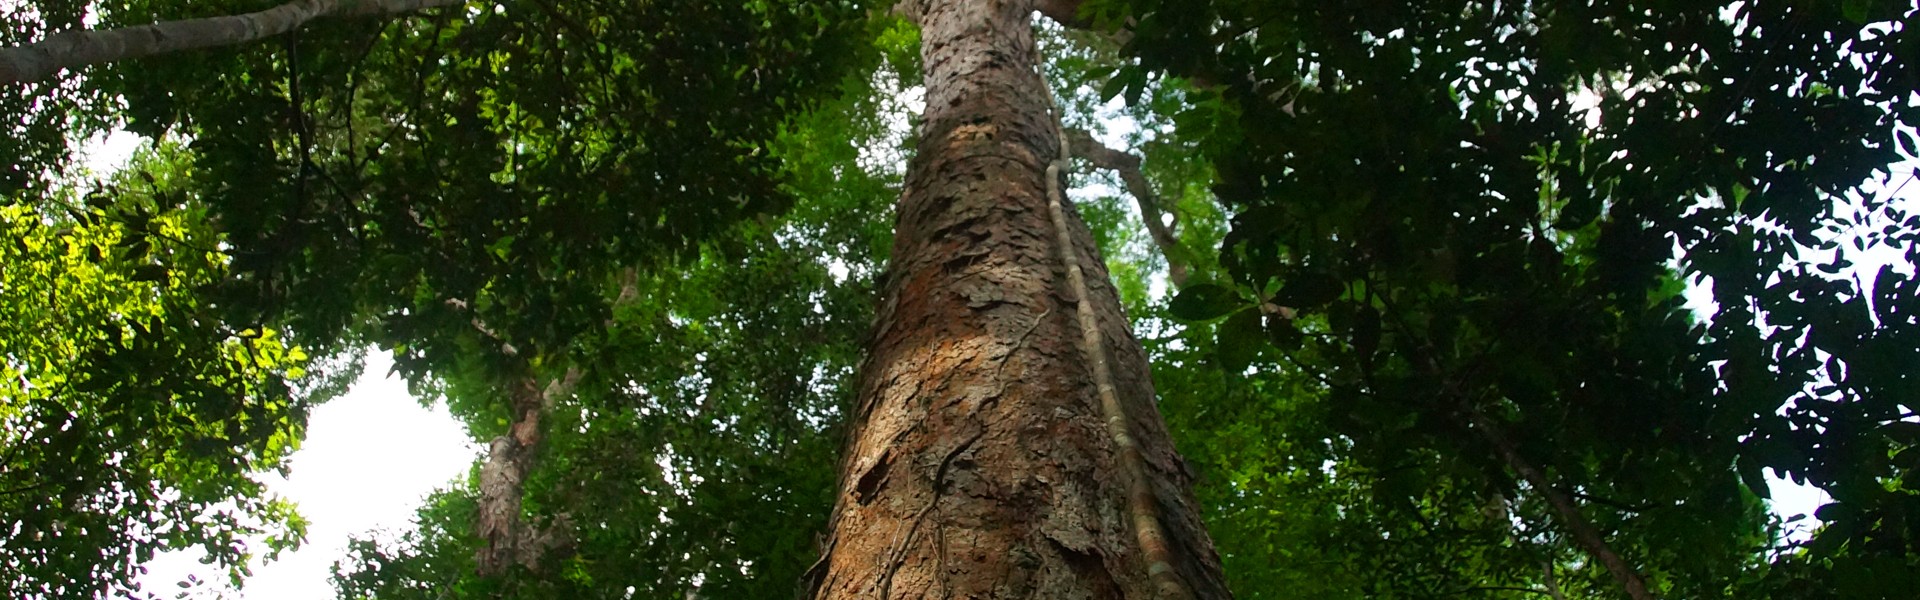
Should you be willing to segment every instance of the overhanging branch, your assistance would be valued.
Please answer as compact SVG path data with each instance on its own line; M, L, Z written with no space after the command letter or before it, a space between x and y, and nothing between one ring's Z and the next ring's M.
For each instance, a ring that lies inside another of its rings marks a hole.
M1072 154L1087 160L1097 168L1113 170L1119 175L1128 191L1134 198L1148 232L1168 264L1169 277L1176 287L1183 287L1188 279L1189 271L1186 251L1168 224L1162 218L1169 213L1163 210L1161 201L1142 172L1142 159L1132 154L1105 146L1093 138L1088 131L1080 129L1068 129L1064 131Z
M1575 542L1601 563L1634 600L1653 600L1653 596L1640 573L1635 569L1609 545L1605 538L1585 516L1577 503L1567 494L1552 484L1545 474L1519 453L1518 447L1493 421L1476 410L1469 408L1466 412L1469 421L1494 448L1504 461L1545 499L1561 525L1571 533Z
M316 18L382 16L438 7L463 4L465 0L297 0L264 10L236 15L168 21L146 25L104 30L80 30L57 33L35 43L0 49L0 83L39 81L67 69L178 51L251 42L291 31Z

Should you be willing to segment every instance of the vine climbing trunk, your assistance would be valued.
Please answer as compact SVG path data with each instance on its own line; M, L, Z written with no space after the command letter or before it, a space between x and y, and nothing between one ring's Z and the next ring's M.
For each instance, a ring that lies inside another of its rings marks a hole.
M1201 524L1187 474L1156 411L1147 365L1084 223L1048 186L1058 182L1063 143L1044 83L1036 73L1031 0L918 0L910 9L921 25L927 106L919 143L898 209L894 250L861 377L858 401L824 553L808 577L814 598L1082 598L1086 599L1227 598L1218 559Z

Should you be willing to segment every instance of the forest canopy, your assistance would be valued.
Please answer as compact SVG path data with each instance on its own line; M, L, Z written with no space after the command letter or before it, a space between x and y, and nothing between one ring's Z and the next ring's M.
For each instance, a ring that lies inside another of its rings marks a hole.
M909 205L953 129L919 113L962 104L931 37L947 0L585 1L49 0L0 7L0 74L114 45L61 45L93 33L157 24L246 24L257 37L74 64L0 84L0 195L0 596L80 599L169 593L136 588L144 564L163 551L197 548L239 583L252 560L298 546L306 521L258 477L287 467L313 407L341 394L368 350L386 352L422 402L444 402L488 452L467 477L427 498L411 531L357 538L333 572L340 598L783 598L820 587L847 510L887 476L849 455L870 421L873 357L908 280L890 261L920 233ZM1087 270L1125 311L1211 551L1198 552L1238 598L1909 598L1920 592L1920 249L1920 217L1902 196L1920 156L1920 10L1901 0L1302 2L1279 0L1020 1L1033 7L1034 58L1054 109L1018 114L1056 139L1073 212L1103 260ZM117 172L89 172L78 158L88 139L117 130L143 136L143 149ZM1817 488L1828 500L1811 516L1769 512L1770 479ZM925 468L941 491L970 438ZM993 377L1043 321L1019 322ZM1056 554L1112 565L1051 533Z

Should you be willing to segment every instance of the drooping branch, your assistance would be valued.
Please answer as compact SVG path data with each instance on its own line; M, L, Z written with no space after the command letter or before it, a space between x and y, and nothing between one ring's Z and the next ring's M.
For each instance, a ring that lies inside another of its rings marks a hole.
M321 17L385 16L431 8L463 4L466 0L296 0L272 8L245 14L178 20L109 30L79 30L56 33L38 42L0 49L0 83L37 81L49 77L62 70L177 51L245 43L285 33Z
M1034 4L1036 10L1050 19L1066 27L1081 28L1086 28L1090 24L1078 15L1078 10L1082 0L1037 0Z
M1545 498L1559 521L1572 535L1578 544L1601 563L1634 600L1650 600L1654 598L1641 575L1616 552L1611 547L1600 532L1593 526L1570 496L1550 483L1546 475L1520 455L1516 446L1492 421L1477 411L1468 409L1468 417L1474 428L1491 444L1506 463Z
M1566 596L1561 592L1555 572L1555 565L1551 558L1545 562L1543 569L1543 580L1547 593L1555 600L1567 600Z
M1078 13L1083 0L1038 0L1033 4L1036 11L1066 28L1092 31L1097 24ZM1131 29L1134 21L1129 17L1126 27L1118 30L1104 32L1117 45L1124 46L1132 39L1133 33Z
M1087 160L1097 168L1113 170L1117 173L1134 199L1151 237L1168 264L1169 277L1176 287L1183 287L1188 279L1189 267L1185 250L1170 226L1161 219L1168 213L1163 210L1161 201L1142 171L1142 159L1135 155L1108 147L1096 140L1085 129L1063 130L1072 154Z

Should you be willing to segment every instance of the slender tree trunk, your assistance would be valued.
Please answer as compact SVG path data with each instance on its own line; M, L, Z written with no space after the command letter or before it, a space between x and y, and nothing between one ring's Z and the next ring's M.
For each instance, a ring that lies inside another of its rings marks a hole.
M1144 354L1134 338L1084 223L1070 211L1059 222L1071 239L1072 250L1061 254L1048 194L1048 168L1063 150L1047 91L1035 70L1031 0L919 0L912 9L922 26L927 113L898 213L893 259L871 336L829 537L809 580L814 598L1031 598L1066 599L1227 598L1218 559L1197 515L1187 474L1157 412ZM1073 256L1085 275L1085 310L1060 255ZM1097 332L1083 337L1082 322L1097 323Z
M1654 600L1654 596L1637 570L1613 549L1599 530L1594 527L1571 497L1552 483L1547 476L1523 457L1516 446L1493 421L1477 411L1470 411L1469 420L1494 447L1503 460L1537 492L1543 495L1561 525L1570 532L1576 543L1599 561L1633 600Z
M579 367L570 367L543 387L531 364L521 363L521 374L508 385L511 419L507 432L491 441L488 456L479 474L475 532L483 544L475 555L476 573L484 577L497 576L516 564L533 570L549 550L571 544L569 525L564 516L543 525L528 522L522 513L526 478L531 474L545 437L543 421L556 404L572 396L583 374ZM609 314L617 313L638 298L637 270L630 267L621 271L619 292L611 304ZM472 325L485 337L500 344L502 354L517 358L519 352L476 317ZM610 330L618 326L611 317L602 324ZM466 302L450 302L454 307L466 309Z
M560 399L570 395L582 374L577 368L569 368L565 374L542 388L531 373L522 377L510 392L513 419L506 434L495 438L490 444L488 457L480 472L476 519L476 532L484 544L475 556L476 572L484 577L498 575L514 564L535 569L547 549L565 542L558 532L526 522L522 515L525 480L531 472L544 438L542 419Z
M0 83L35 81L49 77L62 70L183 50L245 43L291 31L316 18L389 15L429 8L462 4L466 0L297 0L268 9L246 14L172 21L121 29L61 32L36 43L0 49Z

